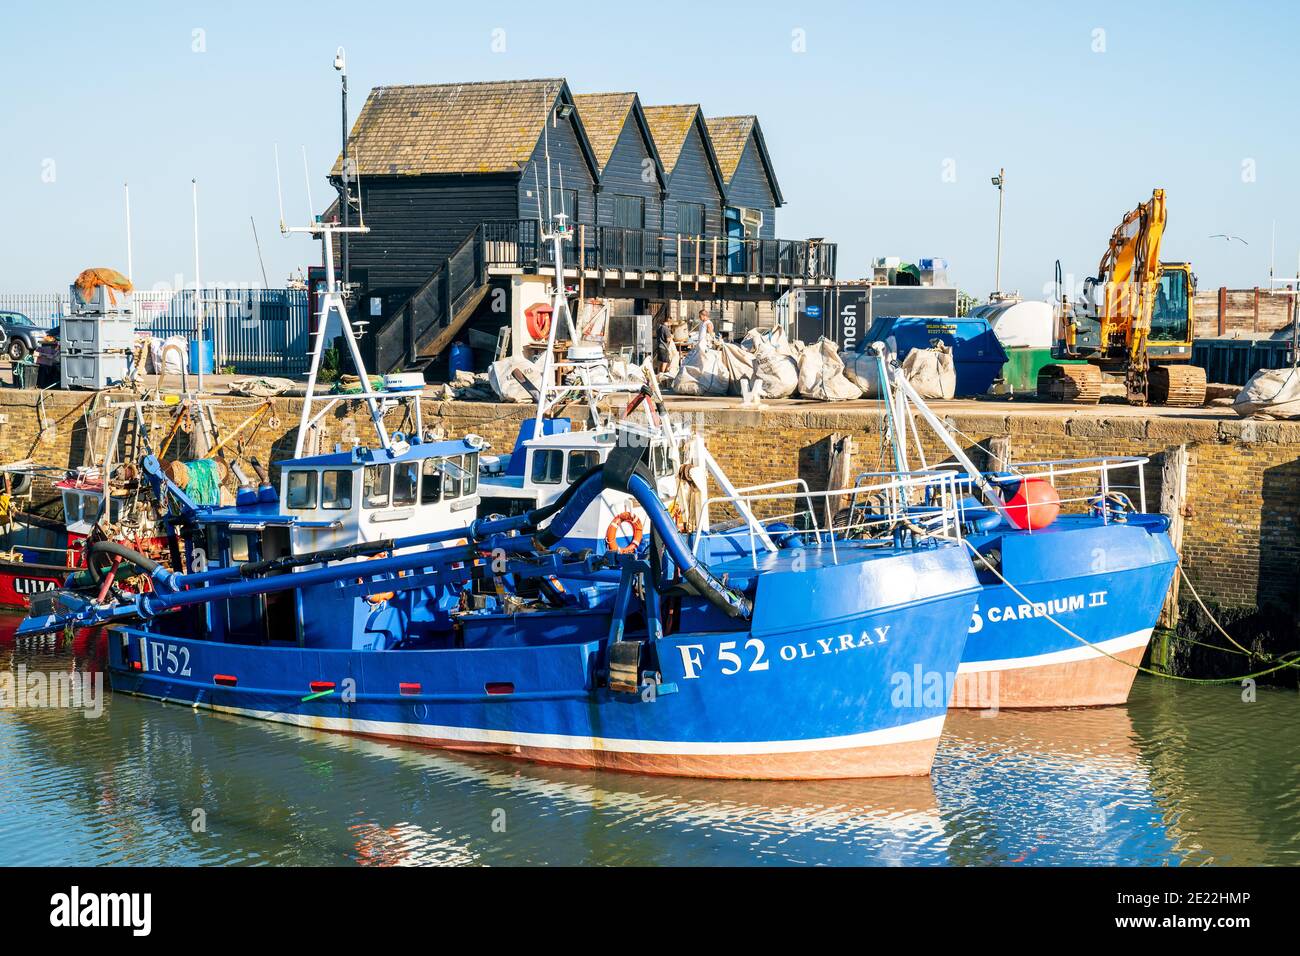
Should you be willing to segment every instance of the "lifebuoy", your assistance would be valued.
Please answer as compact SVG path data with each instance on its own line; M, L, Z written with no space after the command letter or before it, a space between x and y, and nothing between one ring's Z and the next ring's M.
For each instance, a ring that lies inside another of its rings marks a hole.
M535 340L544 340L548 338L552 316L552 310L550 306L541 304L532 306L525 310L526 329L531 337Z
M633 513L626 511L614 517L607 529L605 539L608 550L620 553L629 553L635 550L641 542L643 537L643 527L639 518ZM619 529L624 526L631 528L632 540L627 546L619 546L617 541Z

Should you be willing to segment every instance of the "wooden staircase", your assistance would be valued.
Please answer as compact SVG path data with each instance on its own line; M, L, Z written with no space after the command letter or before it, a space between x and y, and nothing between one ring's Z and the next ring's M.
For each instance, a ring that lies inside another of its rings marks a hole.
M489 285L481 225L474 229L405 302L390 314L375 333L375 363L377 372L422 371L452 344L488 293Z

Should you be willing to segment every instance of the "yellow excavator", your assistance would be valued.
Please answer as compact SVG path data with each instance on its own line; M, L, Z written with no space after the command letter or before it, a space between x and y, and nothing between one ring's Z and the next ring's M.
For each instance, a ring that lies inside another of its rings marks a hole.
M1123 373L1129 404L1198 407L1205 403L1206 387L1205 370L1191 365L1195 277L1188 262L1160 262L1160 246L1166 222L1165 191L1155 188L1151 199L1129 212L1114 231L1095 277L1086 278L1080 301L1071 304L1061 288L1061 267L1057 262L1058 308L1052 355L1057 360L1084 360L1073 364L1046 365L1038 375L1038 396L1054 400L1096 405L1101 396L1104 373Z

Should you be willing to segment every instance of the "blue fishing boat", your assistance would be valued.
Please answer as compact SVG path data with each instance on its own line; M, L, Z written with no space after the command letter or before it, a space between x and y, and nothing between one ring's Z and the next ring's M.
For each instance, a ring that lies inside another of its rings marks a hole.
M981 472L892 362L887 364L881 351L882 377L896 387L886 394L887 418L899 473L908 473L906 407L914 407L956 459L959 479L971 493L960 500L958 520L982 586L953 695L953 706L985 709L1094 706L1125 702L1161 611L1178 563L1169 538L1167 516L1147 513L1143 457L1117 457L1018 463L999 471ZM934 506L921 501L910 512L922 522ZM848 527L862 527L862 514L846 518ZM854 499L865 514L872 509ZM926 464L918 442L916 452Z
M91 569L101 579L127 565L152 579L146 593L60 590L41 595L19 633L110 625L108 667L114 690L283 723L568 765L700 777L795 779L925 774L930 767L947 709L946 695L918 692L925 679L957 668L979 583L956 535L899 533L870 547L837 550L833 538L805 534L771 535L755 526L713 539L726 545L697 555L659 494L647 445L621 441L549 503L509 517L475 518L478 440L426 441L418 421L411 436L388 434L382 416L394 396L372 391L363 370L361 396L371 410L379 445L281 461L279 487L241 494L232 508L192 502L151 456L140 463L186 571L175 572L116 542L94 544ZM631 550L575 551L563 545L595 501L611 494L634 503L646 517L647 535ZM889 481L896 500L904 487L954 497L952 476L926 475ZM363 369L343 304L328 268L325 308L337 312L358 368ZM298 440L310 429L319 335ZM335 226L316 224L328 265Z

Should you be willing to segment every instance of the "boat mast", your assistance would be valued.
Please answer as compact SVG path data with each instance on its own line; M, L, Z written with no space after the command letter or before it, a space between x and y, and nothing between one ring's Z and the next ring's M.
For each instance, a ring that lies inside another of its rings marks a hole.
M280 229L282 236L297 233L320 237L326 271L326 288L313 341L306 389L293 457L297 458L302 456L309 424L328 321L331 311L338 314L345 339L360 380L361 397L366 401L380 446L385 450L391 450L391 442L383 418L382 394L373 391L335 272L333 242L335 235L368 234L369 229L364 222L364 210L359 210L360 223L356 226L342 226L335 222L322 222L318 216L307 227L288 227L284 219L282 195L280 201ZM276 154L277 189L279 193L278 148Z

